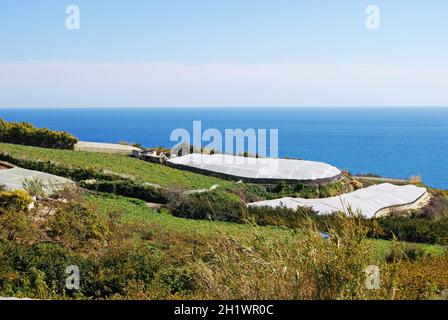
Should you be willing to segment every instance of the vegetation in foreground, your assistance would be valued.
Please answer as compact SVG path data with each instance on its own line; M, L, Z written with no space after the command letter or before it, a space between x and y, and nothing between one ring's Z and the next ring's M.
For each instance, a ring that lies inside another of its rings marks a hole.
M370 221L355 215L350 217L340 214L321 218L307 208L298 210L258 208L248 210L244 203L283 196L326 197L348 192L361 186L349 177L325 186L294 186L283 184L268 186L241 184L145 162L129 157L39 148L0 143L2 159L33 169L70 177L85 187L110 194L90 193L78 188L68 187L47 199L39 190L39 184L29 184L29 193L38 198L33 209L29 209L31 198L27 192L0 192L0 295L46 299L239 299L445 299L448 288L448 257L442 244L447 244L447 193L432 189L433 198L430 204L421 210ZM77 265L82 273L80 290L70 290L65 287L66 267ZM370 265L379 266L381 274L381 289L367 290L365 268ZM156 213L144 201L110 195L113 193L167 204ZM201 193L185 193L187 189L208 188L215 184L221 185L217 191ZM402 240L429 244L413 244L396 241ZM85 179L96 179L92 186ZM147 183L163 186L155 188ZM374 239L396 239L387 241Z
M316 224L310 219L304 221L300 229L290 229L278 227L259 227L252 225L177 218L164 211L154 212L143 201L107 195L84 194L80 189L67 188L50 198L37 201L35 209L28 210L25 205L30 199L22 191L16 194L18 201L13 201L11 193L0 195L2 206L0 210L0 295L49 299L176 299L180 298L229 299L239 298L246 299L409 299L444 298L443 293L448 287L448 256L444 255L442 247L414 246L389 242L386 249L383 242L381 255L376 249L376 242L366 239L366 230L356 217L336 216L329 240L322 237ZM70 265L77 265L81 272L81 290L67 290L65 286L65 269ZM381 286L379 290L367 290L365 268L373 264L379 266L381 271Z

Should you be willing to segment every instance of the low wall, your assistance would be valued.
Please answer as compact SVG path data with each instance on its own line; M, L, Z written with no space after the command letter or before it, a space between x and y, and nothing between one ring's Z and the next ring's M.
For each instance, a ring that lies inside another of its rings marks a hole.
M132 146L117 144L105 143L89 142L81 141L74 145L74 151L79 151L99 153L115 154L124 155L132 155L136 151L141 151L141 149Z
M99 148L79 147L75 147L74 150L77 151L91 152L98 153L116 154L125 155L131 155L132 153L132 149L131 151L127 150L108 149L106 148Z
M428 192L424 194L419 198L413 202L407 204L394 206L387 207L379 210L375 213L375 217L377 218L386 216L394 212L403 211L416 210L423 207L427 205L431 199L431 194Z

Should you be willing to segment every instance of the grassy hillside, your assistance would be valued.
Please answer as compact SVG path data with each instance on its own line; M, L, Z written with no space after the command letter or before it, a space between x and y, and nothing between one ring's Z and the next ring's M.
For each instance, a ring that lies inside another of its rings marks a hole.
M394 295L395 299L417 299L440 298L448 287L448 256L442 256L443 248L439 246L416 246L432 256L403 256L405 246L399 243L367 240L362 227L356 220L342 215L335 221L331 239L322 239L314 224L305 224L301 230L276 227L266 227L201 220L189 220L173 217L167 212L155 212L142 201L110 195L86 194L82 190L74 188L59 193L67 202L48 199L38 200L31 211L17 201L25 192L15 194L3 192L0 207L0 257L8 257L0 260L0 296L10 296L43 299L180 299L388 299ZM381 267L381 290L368 290L365 285L365 268L372 264ZM78 291L65 288L66 267L76 265L81 273L81 286ZM13 197L16 201L3 201ZM27 194L27 204L32 200Z
M166 187L174 187L190 189L194 189L209 188L215 184L222 186L228 186L233 184L229 181L185 171L178 170L170 167L146 162L130 157L125 156L64 150L49 149L11 144L0 143L0 153L6 153L16 158L44 161L50 161L65 166L103 171L109 171L120 174L133 176L137 181L154 183Z
M0 143L0 154L7 155L17 160L50 162L58 167L88 170L100 173L122 175L126 179L130 178L139 184L146 182L174 189L208 189L214 185L220 185L219 190L237 192L244 202L250 202L265 199L273 199L286 196L310 198L329 197L352 191L351 181L348 177L320 186L288 185L284 183L263 186L258 184L243 183L239 184L232 181L172 168L168 166L146 162L127 156L115 155L67 150L58 150L11 144ZM31 169L42 171L46 170L32 167ZM61 173L50 172L57 175Z
M190 281L196 284L188 297L207 299L265 299L269 298L292 299L333 299L337 298L350 299L418 299L441 298L440 293L447 287L445 246L414 244L360 238L356 226L347 221L343 222L341 233L332 241L323 240L312 230L293 231L285 228L257 226L200 220L191 220L174 217L166 212L156 212L149 209L143 201L113 196L89 195L86 200L97 211L110 216L110 212L121 213L121 221L128 226L138 226L139 234L134 240L151 250L153 256L160 257L164 262L161 279L164 287L167 283L172 288L190 288ZM382 290L363 290L363 264L381 265ZM404 258L399 255L405 247L426 253L428 258ZM310 282L319 282L317 293ZM297 277L297 271L301 276L302 282Z
M440 298L448 287L448 256L444 255L445 246L369 239L362 221L337 214L332 221L331 230L324 230L310 219L300 220L301 224L290 229L283 224L275 226L256 226L249 223L236 223L208 220L211 215L207 214L199 220L176 217L172 205L181 200L179 210L193 215L211 212L226 219L238 212L228 212L243 197L269 193L265 189L252 185L242 185L121 156L35 148L0 143L0 152L9 154L15 159L26 159L57 162L59 166L66 166L131 175L140 182L157 183L164 186L183 186L187 188L205 188L219 183L224 190L193 197L181 195L170 200L167 208L156 211L143 201L109 194L87 192L79 188L68 187L49 198L38 199L33 209L15 205L17 201L0 201L0 257L9 257L0 261L0 295L44 299L74 298L79 299L358 299L417 299ZM381 290L367 290L365 286L365 267L376 264L381 270ZM78 265L82 278L81 290L65 290L66 266ZM319 235L319 231L330 232L331 238L326 240ZM278 194L292 192L281 188L274 191ZM2 197L11 198L10 193L4 193ZM245 188L237 192L231 188Z

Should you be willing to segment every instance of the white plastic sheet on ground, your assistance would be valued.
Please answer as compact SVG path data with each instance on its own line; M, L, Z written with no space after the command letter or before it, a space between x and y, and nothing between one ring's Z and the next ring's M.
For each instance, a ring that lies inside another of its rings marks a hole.
M57 176L37 171L29 170L17 167L14 167L10 169L0 169L0 185L4 185L8 190L14 190L23 189L23 184L27 178L27 180L38 179L43 183L45 187L58 186L63 185L71 181L70 180Z
M399 186L388 183L383 184L375 185L336 197L317 199L307 199L286 197L279 199L256 202L247 205L252 206L265 207L263 206L275 207L284 206L288 208L295 209L298 207L310 207L317 212L321 214L329 214L336 211L341 211L346 212L349 206L355 212L360 211L364 217L371 218L380 210L396 206L401 206L411 204L424 196L427 192L426 188L419 187L412 185Z
M329 179L337 177L341 174L340 170L328 164L321 162L285 159L261 158L251 158L220 154L209 155L201 154L190 154L184 156L173 158L167 161L172 164L185 166L237 177L255 179L305 180L312 180Z

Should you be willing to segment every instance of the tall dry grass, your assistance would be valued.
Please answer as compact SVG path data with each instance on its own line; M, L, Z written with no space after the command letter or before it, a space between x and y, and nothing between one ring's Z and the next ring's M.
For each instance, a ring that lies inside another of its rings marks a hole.
M211 299L368 299L393 298L393 286L394 270L383 261L375 261L372 247L365 239L367 231L357 216L351 213L349 217L342 213L337 215L329 228L330 239L326 239L321 235L315 223L310 219L303 219L300 231L291 231L288 235L277 237L265 237L259 234L248 244L223 236L219 242L211 244L209 258L196 261L196 280L204 297ZM366 285L366 268L370 265L379 265L381 272L381 287L376 290L369 290Z

